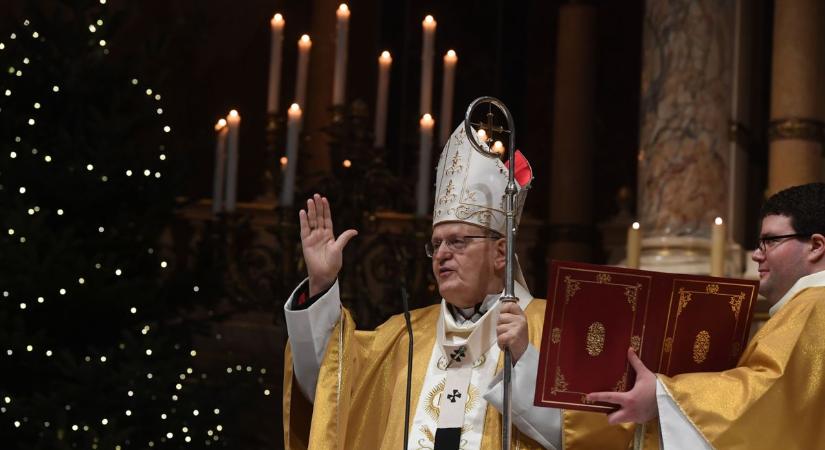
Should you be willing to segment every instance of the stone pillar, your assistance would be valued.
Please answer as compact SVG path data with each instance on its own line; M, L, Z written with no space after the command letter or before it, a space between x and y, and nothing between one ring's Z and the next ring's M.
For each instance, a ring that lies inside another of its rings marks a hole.
M551 187L549 221L550 242L548 253L551 258L570 260L587 261L591 259L593 238L596 234L593 222L593 169L594 135L593 131L596 57L596 25L597 9L593 5L577 3L561 5L558 17L558 36L555 81Z
M825 61L825 50L821 28L825 15L825 4L820 0L776 0L774 10L772 77L769 136L770 144L768 193L772 194L787 187L822 180L823 172L822 164L823 138L823 108L822 84L825 80L823 69Z
M638 208L643 235L642 267L657 270L696 273L709 273L709 239L711 223L716 216L726 217L727 209L729 166L729 124L731 109L732 48L735 12L735 0L646 0L643 36L643 62L640 109L640 147L638 157Z

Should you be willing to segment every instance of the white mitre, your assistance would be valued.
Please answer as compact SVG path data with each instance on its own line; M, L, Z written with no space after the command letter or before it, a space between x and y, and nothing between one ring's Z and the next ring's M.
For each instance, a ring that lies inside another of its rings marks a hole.
M465 131L465 126L463 121L455 130L445 145L440 157L437 168L433 217L433 227L442 222L462 222L477 225L506 236L506 201L505 192L509 177L508 164L502 163L499 158L481 153L474 148ZM524 157L517 151L516 164L517 194L515 198L515 224L517 229L527 193L532 181L532 170ZM473 132L473 139L486 150L490 148Z

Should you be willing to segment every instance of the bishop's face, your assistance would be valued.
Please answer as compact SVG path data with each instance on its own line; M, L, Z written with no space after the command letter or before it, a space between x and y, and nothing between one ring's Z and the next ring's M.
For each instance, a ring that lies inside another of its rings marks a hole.
M482 301L486 295L497 293L503 289L503 281L502 272L505 264L504 239L489 238L492 234L483 228L474 225L456 222L440 223L434 227L430 243L439 244L437 248L433 244L432 266L433 272L438 284L440 294L449 303L461 308L469 308Z
M777 303L799 278L808 274L808 268L805 256L809 240L805 238L790 237L773 240L765 240L764 249L760 247L753 254L752 259L758 263L760 282L760 292L772 305ZM768 215L762 221L760 238L788 235L797 233L792 226L790 217L782 215Z

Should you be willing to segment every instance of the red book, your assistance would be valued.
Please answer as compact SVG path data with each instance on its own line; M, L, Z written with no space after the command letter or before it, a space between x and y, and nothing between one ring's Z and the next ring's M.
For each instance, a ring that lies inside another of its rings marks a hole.
M606 403L585 401L586 394L599 391L628 391L633 385L636 376L627 359L627 348L633 347L644 363L653 372L672 376L680 373L721 371L734 367L746 343L758 292L758 281L665 273L573 262L553 261L550 268L548 302L545 317L535 395L535 405L568 409L608 412L615 410L617 406Z

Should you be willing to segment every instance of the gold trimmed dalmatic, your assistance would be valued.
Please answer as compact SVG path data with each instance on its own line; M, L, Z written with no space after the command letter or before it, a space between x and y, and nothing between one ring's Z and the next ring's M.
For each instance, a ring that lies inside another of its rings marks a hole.
M285 447L289 449L396 449L403 447L408 338L403 315L394 316L373 331L358 331L349 313L344 308L342 318L331 333L317 383L314 405L309 403L294 383L290 345L286 346L284 377L283 417ZM568 450L591 449L626 449L632 440L632 428L608 426L604 414L565 411L563 417L563 447ZM410 311L415 344L411 396L411 415L415 411L435 340L441 305ZM501 443L501 415L494 407L487 405L481 448L498 449ZM531 344L539 349L546 301L534 298L525 310ZM513 427L513 449L541 449L537 443Z
M659 379L686 417L715 448L759 450L766 449L825 449L825 287L812 287L802 291L791 299L756 333L741 357L737 368L722 372L682 374L671 378L659 375Z

